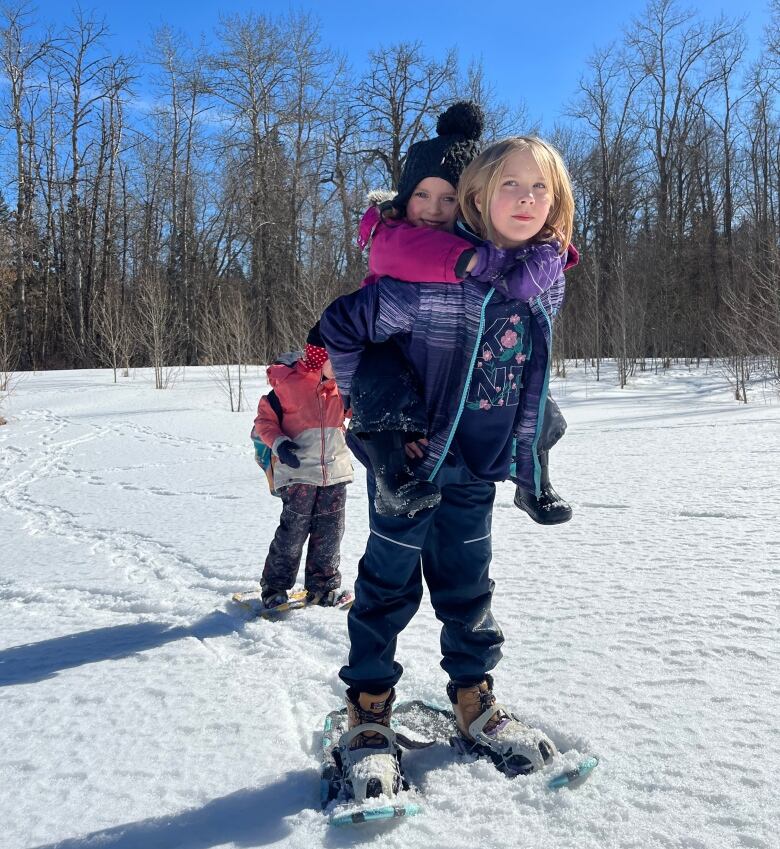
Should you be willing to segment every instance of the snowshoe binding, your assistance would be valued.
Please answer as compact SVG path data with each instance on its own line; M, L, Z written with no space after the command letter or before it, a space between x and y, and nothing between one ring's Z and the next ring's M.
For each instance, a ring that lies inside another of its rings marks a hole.
M453 708L459 733L458 743L464 753L473 753L490 758L499 770L509 776L526 775L543 768L558 754L555 744L540 730L528 726L502 705L497 703L493 691L493 676L486 675L484 681L469 687L459 687L451 681L446 688Z
M348 609L354 601L354 594L347 590L336 589L323 592L311 591L307 591L306 596L306 602L307 606L313 606L332 607L344 609Z
M512 750L513 757L506 751L496 750L496 740L490 739L490 745L468 739L460 732L455 715L452 710L419 700L415 700L397 705L393 714L393 725L399 740L403 742L405 748L421 748L425 745L450 744L459 754L488 758L506 777L514 779L530 773L544 775L548 790L558 790L565 787L574 788L583 783L599 764L599 757L591 754L584 756L575 749L559 750L543 732L531 728L531 740L525 744L532 750L527 758L525 752ZM557 753L544 763L543 767L529 770L528 765L536 756L535 748L542 739L552 744ZM410 737L418 740L425 739L427 744L416 742L413 747L405 744ZM511 714L512 718L524 729L530 728ZM509 711L495 704L492 709L496 707L509 716ZM507 746L499 733L499 745Z
M389 725L395 694L393 690L377 695L355 692L350 689L347 694L347 708L328 714L323 735L323 757L321 771L321 803L324 810L330 810L329 823L337 826L413 815L419 812L419 806L396 799L399 793L410 788L401 768L401 754L395 732Z

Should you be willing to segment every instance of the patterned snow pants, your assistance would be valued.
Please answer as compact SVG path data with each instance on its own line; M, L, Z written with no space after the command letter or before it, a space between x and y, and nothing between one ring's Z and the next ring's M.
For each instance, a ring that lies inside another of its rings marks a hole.
M263 571L261 586L279 590L289 590L295 583L305 542L308 537L304 585L308 591L323 593L340 587L340 546L345 527L346 482L324 487L311 484L292 484L280 490L283 507L279 525L270 546Z

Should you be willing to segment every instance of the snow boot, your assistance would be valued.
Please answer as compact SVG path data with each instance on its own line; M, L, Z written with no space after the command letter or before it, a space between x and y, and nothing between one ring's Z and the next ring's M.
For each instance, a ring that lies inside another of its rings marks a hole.
M407 789L400 767L400 752L390 722L395 694L394 688L380 694L359 693L350 687L347 694L348 731L343 734L339 742L338 753L342 774L355 800L359 802L384 795L390 797L394 796L402 789Z
M532 491L526 490L517 485L513 503L519 508L523 510L537 523L548 525L564 523L570 520L572 516L572 507L556 493L550 482L549 475L549 456L547 451L540 451L538 455L541 468L541 493L538 499Z
M404 448L405 433L401 431L379 431L361 434L362 445L371 463L376 482L375 507L379 515L397 516L414 513L420 510L436 506L440 503L441 495L438 489L433 483L416 479L409 468Z
M261 596L264 608L269 610L279 606L288 602L288 595L286 590L278 590L268 587L263 587Z
M496 701L493 691L493 677L487 674L482 682L466 687L460 687L451 680L447 686L447 693L452 703L460 736L461 751L489 757L500 771L511 777L528 774L545 766L558 753L555 744L540 730L528 726Z
M347 591L338 588L328 591L317 591L307 590L306 600L306 604L312 606L332 607L337 606L341 606L346 598L351 598L352 594Z

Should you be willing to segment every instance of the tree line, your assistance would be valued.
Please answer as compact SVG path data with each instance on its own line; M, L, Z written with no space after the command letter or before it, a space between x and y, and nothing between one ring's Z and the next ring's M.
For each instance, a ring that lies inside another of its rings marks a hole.
M475 98L487 113L486 143L509 134L538 132L523 103L501 103L479 63L463 68L455 50L434 58L417 42L371 50L367 72L357 75L338 51L323 43L316 18L306 14L225 16L208 45L191 46L170 27L156 31L143 60L110 53L107 24L79 11L60 29L45 30L23 2L3 6L0 18L0 53L3 192L0 196L0 373L29 368L153 365L161 386L169 365L269 362L279 351L297 347L329 300L356 287L366 268L354 239L369 189L396 186L408 145L431 134L439 111L455 99ZM560 369L566 358L617 358L621 383L645 364L716 357L727 363L740 398L754 369L780 377L780 286L778 274L778 227L780 223L780 126L776 101L780 84L780 0L772 0L760 54L749 61L742 19L707 20L672 0L650 0L619 41L594 51L559 122L543 134L561 149L572 175L577 203L575 239L583 261L567 275L567 301L558 322L556 346Z

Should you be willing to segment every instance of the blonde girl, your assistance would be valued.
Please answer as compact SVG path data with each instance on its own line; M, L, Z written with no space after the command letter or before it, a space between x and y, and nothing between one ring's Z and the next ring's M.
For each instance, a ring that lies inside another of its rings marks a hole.
M563 257L570 246L573 226L574 200L569 174L558 151L540 138L522 136L505 139L488 147L464 170L458 188L461 218L473 233L503 248L517 247L533 242L545 242L556 244L558 253ZM508 232L503 213L505 203L518 209L532 207L546 212L535 216L531 222L519 222L517 230ZM496 222L490 212L495 208Z
M401 282L387 277L333 302L324 312L319 326L343 397L350 395L352 378L367 345L394 339L422 385L429 429L427 449L414 470L418 478L436 483L442 496L438 505L413 515L386 516L375 509L373 472L367 469L370 534L358 568L354 603L349 616L350 655L339 675L345 683L349 727L340 749L345 778L353 783L355 797L395 793L402 784L397 746L390 722L396 686L404 670L395 659L396 640L419 607L425 578L435 612L441 623L441 665L449 680L446 686L465 745L512 774L539 769L555 755L555 745L540 730L527 727L496 703L491 672L500 659L504 637L491 611L493 583L490 578L492 509L496 482L511 477L528 490L540 491L540 469L535 453L543 419L548 384L552 320L563 298L563 269L571 232L571 186L559 156L541 140L521 138L498 143L485 150L462 173L459 188L464 215L476 234L461 226L458 231L478 246L489 232L506 255L508 270L531 245L549 245L550 276L532 301L518 297L506 283L511 273L499 270L490 284L468 277L459 285ZM513 548L521 560L522 551L515 541Z

